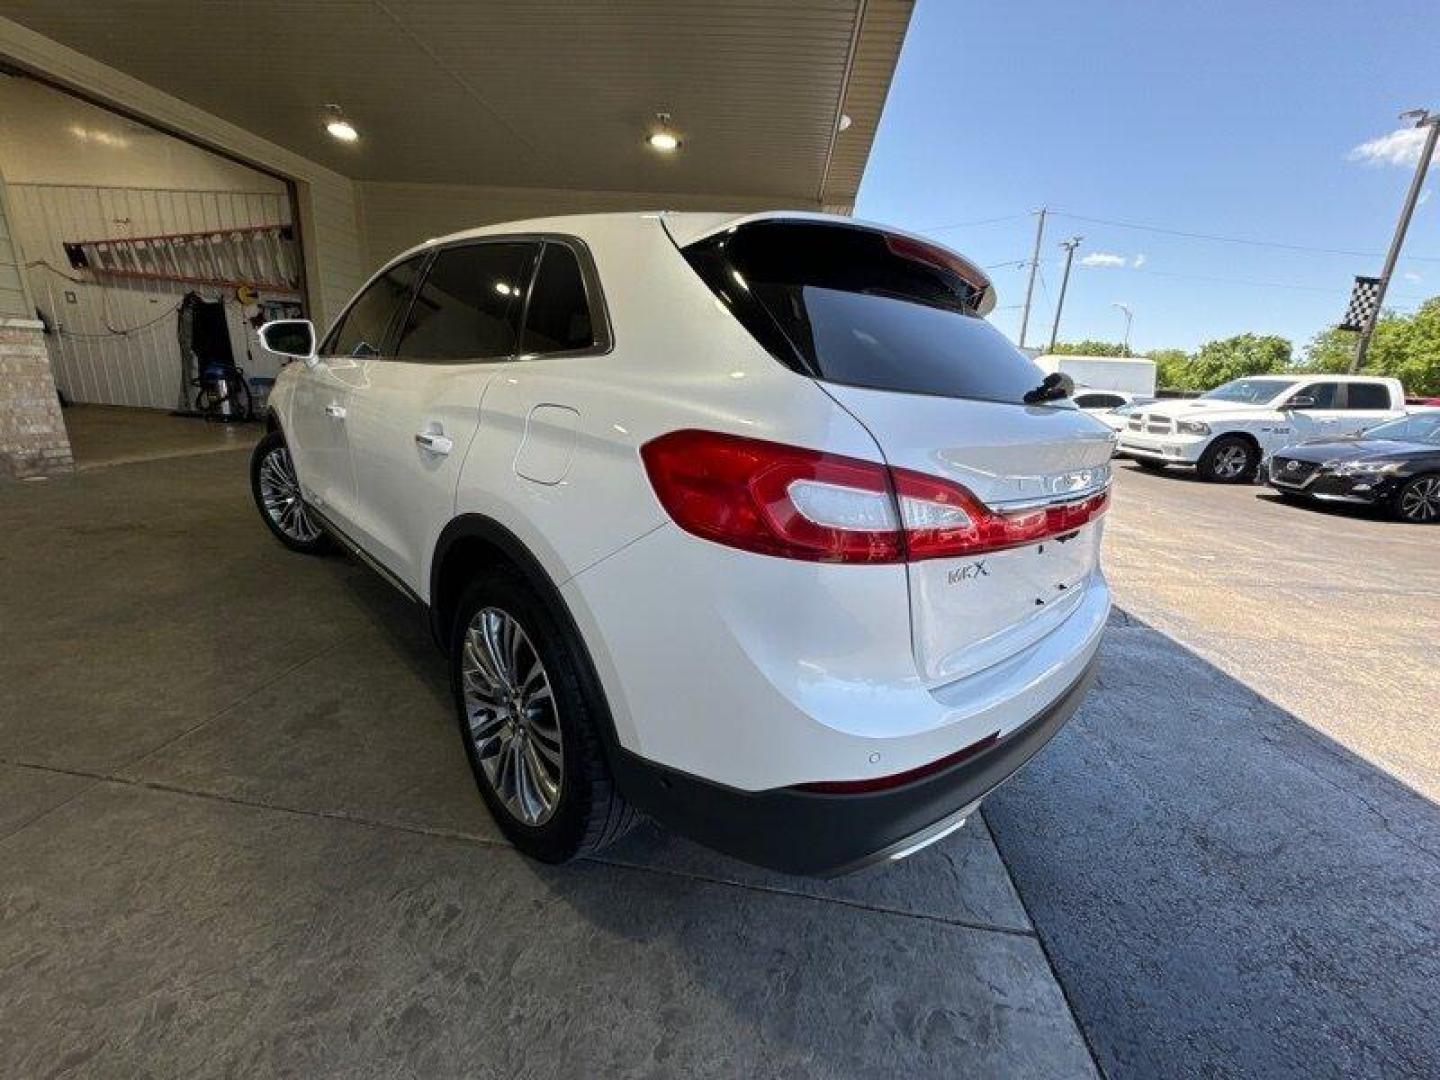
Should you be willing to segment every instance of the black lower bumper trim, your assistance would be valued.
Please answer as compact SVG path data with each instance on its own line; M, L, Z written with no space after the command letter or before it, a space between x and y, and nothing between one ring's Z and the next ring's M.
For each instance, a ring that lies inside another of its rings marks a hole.
M788 788L746 792L652 763L626 750L619 750L612 762L620 790L631 803L670 828L705 845L754 864L792 874L828 876L860 867L876 856L896 848L989 793L1043 748L1075 711L1093 676L1094 662L1046 709L987 749L948 768L892 790L854 794L827 794Z

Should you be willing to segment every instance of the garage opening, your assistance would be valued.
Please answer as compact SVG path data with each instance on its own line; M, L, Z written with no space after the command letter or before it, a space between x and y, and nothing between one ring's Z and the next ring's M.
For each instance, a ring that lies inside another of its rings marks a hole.
M44 340L77 468L235 447L257 438L265 401L282 361L260 347L255 329L267 319L305 316L303 260L291 186L284 178L243 164L29 78L0 75L0 175L4 182L8 228Z

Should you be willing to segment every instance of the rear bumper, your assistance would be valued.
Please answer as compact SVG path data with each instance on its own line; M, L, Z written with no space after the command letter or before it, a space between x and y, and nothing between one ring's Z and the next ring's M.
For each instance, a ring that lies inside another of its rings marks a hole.
M984 749L940 771L892 789L856 794L827 794L793 788L745 792L652 763L628 751L620 751L612 763L619 788L631 802L672 829L717 850L755 864L786 873L819 876L843 874L884 859L904 857L958 828L981 800L1036 755L1073 714L1094 676L1094 658L1058 697L1030 719Z

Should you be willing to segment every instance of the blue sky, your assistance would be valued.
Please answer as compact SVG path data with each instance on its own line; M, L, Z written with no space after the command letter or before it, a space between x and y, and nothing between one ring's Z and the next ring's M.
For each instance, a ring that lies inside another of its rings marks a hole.
M1028 259L1039 205L1087 217L1263 241L1374 254L1340 255L1190 239L1057 215L1047 225L1029 342L1046 343L1061 273L1060 240L1082 234L1060 337L1120 339L1124 318L1111 304L1125 301L1135 310L1132 346L1192 348L1207 340L1248 331L1283 334L1301 347L1314 333L1341 318L1354 274L1378 272L1414 166L1397 113L1419 105L1440 108L1440 4L1433 0L1226 0L1204 3L1062 0L983 4L969 0L919 0L858 200L856 215L933 235L987 266ZM1418 208L1388 304L1404 311L1440 291L1440 197ZM1001 299L992 321L1013 337L1017 335L1026 274L1014 265L991 268ZM1426 185L1440 193L1440 163Z

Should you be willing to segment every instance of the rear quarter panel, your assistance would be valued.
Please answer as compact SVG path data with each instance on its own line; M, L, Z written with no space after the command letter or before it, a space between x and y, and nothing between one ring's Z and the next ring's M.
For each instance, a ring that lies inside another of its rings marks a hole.
M526 544L558 585L668 521L645 475L638 449L651 439L672 430L699 428L764 438L875 460L881 457L866 431L810 380L789 371L767 354L716 300L679 254L655 216L619 215L588 220L581 236L594 258L613 332L613 347L607 355L520 358L500 365L486 392L479 428L456 487L456 513L480 513L497 520ZM529 465L537 449L546 462L567 461L560 475L549 468L538 476ZM555 232L567 232L574 225L557 218ZM549 421L564 416L564 431Z

